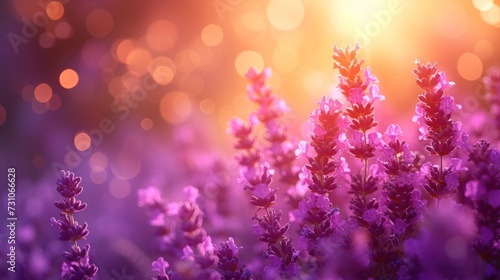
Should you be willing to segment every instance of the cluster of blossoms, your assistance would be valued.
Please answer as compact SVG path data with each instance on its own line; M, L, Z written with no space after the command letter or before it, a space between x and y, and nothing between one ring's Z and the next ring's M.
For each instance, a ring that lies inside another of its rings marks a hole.
M376 131L375 103L385 98L379 92L378 81L369 68L362 68L363 60L357 58L358 45L351 49L334 48L334 66L340 73L339 90L347 100L347 106L330 97L323 97L309 117L311 128L308 141L301 141L296 148L281 120L288 109L283 101L276 97L267 85L271 70L259 72L250 69L246 76L250 80L248 98L259 106L246 123L240 119L231 120L228 132L236 138L237 160L240 165L239 183L249 192L249 203L258 209L252 218L254 235L266 246L256 246L262 257L249 268L242 264L238 255L241 250L231 237L216 247L203 227L203 214L197 202L199 192L193 187L185 188L186 202L165 204L158 189L139 191L139 205L149 207L150 223L166 241L165 246L178 252L168 257L176 261L173 267L162 257L153 262L153 270L159 279L331 279L437 279L472 276L475 272L487 279L498 279L500 275L500 185L500 152L482 140L471 148L460 123L452 119L453 112L461 107L443 92L454 83L447 81L443 72L438 72L436 64L417 62L414 72L418 85L424 92L418 96L417 115L412 119L419 125L420 139L425 141L430 160L437 156L438 164L433 164L411 150L399 125L391 123L383 134ZM456 194L464 187L470 210L450 199L444 200L439 208L428 206L421 191L425 191L439 202ZM278 200L279 190L272 182L275 175L280 177L279 184L288 188L287 192L293 203L288 204L290 224L286 222ZM498 91L498 78L491 70L485 80L488 92ZM339 202L343 191L352 195L347 212L333 205ZM456 156L459 149L467 150L470 160L468 168L462 167L462 160ZM474 249L484 264L464 268L464 263L473 262L478 257L467 254ZM478 234L470 234L471 224L461 226L460 219L471 221L474 216ZM256 127L260 122L265 128L264 142L259 139ZM306 160L302 168L295 166L295 159Z
M255 221L253 229L259 240L267 244L267 248L263 254L270 260L270 264L264 268L264 275L280 274L284 277L291 277L298 274L299 268L296 263L298 256L298 251L292 247L292 240L285 235L290 227L288 223L281 225L282 212L271 208L276 202L278 189L271 189L272 179L275 173L268 162L261 162L263 157L270 156L273 160L272 165L279 170L281 182L288 186L294 186L298 180L297 171L293 163L295 159L293 144L286 137L286 127L279 122L278 118L288 110L284 102L273 95L271 90L267 85L267 81L270 76L270 70L264 70L258 74L252 67L245 76L252 82L247 89L249 98L258 104L258 110L250 116L250 125L245 125L242 120L236 118L231 121L228 133L234 135L238 140L235 148L241 151L237 158L241 166L239 183L244 185L244 188L251 191L250 203L266 213L260 217L257 213L251 219ZM266 129L265 139L269 142L268 146L263 148L259 147L257 141L254 130L257 121L263 123Z
M165 203L158 188L151 186L145 189L138 190L138 206L147 207L151 217L150 222L151 226L161 233L162 229L169 229L168 234L160 234L162 247L164 251L168 252L170 257L176 261L173 270L167 271L170 265L162 256L152 263L152 270L157 274L156 279L161 280L181 278L186 279L220 279L221 275L239 275L240 279L249 279L249 271L245 269L244 265L239 264L239 260L237 254L238 250L232 238L222 244L218 250L213 243L211 238L203 227L203 212L197 202L199 195L199 190L192 186L186 186L183 191L187 201ZM231 247L230 253L226 250ZM215 268L216 264L219 270Z
M96 274L99 268L94 264L90 263L89 256L90 244L80 247L77 242L85 238L89 234L87 222L81 225L75 220L74 214L87 208L87 204L75 198L84 190L80 184L82 177L75 177L74 173L67 171L61 171L62 176L56 182L56 189L63 198L54 203L57 208L61 211L61 221L53 217L50 220L52 225L60 230L59 235L59 239L63 241L68 241L72 243L70 250L63 253L63 260L61 276L76 280L85 279L92 279Z

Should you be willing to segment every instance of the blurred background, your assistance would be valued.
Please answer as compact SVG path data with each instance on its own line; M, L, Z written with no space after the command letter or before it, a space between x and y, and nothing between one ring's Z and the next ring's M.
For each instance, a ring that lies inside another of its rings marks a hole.
M332 47L360 44L359 54L380 82L380 88L387 100L378 104L376 115L381 124L378 131L384 131L389 123L400 123L408 140L416 138L419 129L411 121L419 92L412 73L415 60L437 62L450 80L458 84L449 91L463 107L455 118L466 120L483 105L481 78L489 67L500 63L500 2L491 0L269 0L154 0L54 1L17 0L1 2L0 77L0 166L4 183L7 167L15 167L17 177L18 263L23 273L37 273L47 279L59 273L62 252L68 245L57 240L57 231L49 226L49 218L58 214L52 202L58 198L54 188L59 169L71 170L83 178L84 193L80 196L90 207L76 219L90 223L89 243L93 244L91 256L100 267L100 279L120 279L115 275L147 275L152 258L145 253L156 252L144 211L136 206L136 190L152 185L160 187L171 201L182 199L182 187L189 184L196 185L207 198L218 196L221 185L234 187L236 196L242 195L241 187L234 181L238 171L236 163L232 160L234 139L226 134L228 121L234 116L245 118L255 109L246 97L246 79L242 76L250 66L260 70L269 66L273 72L271 84L278 96L286 101L291 110L287 121L294 139L306 139L307 117L323 94L336 96L337 71L333 70ZM1 205L6 204L6 192L2 191ZM238 227L243 223L236 218L231 227ZM2 250L4 250L6 233L2 233ZM0 218L7 215L2 209Z

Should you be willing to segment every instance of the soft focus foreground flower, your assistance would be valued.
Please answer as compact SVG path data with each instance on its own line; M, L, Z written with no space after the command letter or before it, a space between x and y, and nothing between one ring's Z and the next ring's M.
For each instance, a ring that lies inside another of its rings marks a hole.
M500 170L496 156L499 150L491 148L489 143L485 141L480 141L474 145L469 154L470 161L473 163L472 176L473 180L468 183L466 196L470 198L473 202L475 213L475 218L478 229L478 237L473 246L486 265L483 272L487 279L498 279L500 276L500 222Z
M289 110L285 101L277 97L268 85L268 81L271 76L271 71L268 67L259 73L251 67L245 75L251 84L247 86L248 98L257 104L258 108L252 115L265 126L266 132L264 138L267 143L263 150L267 151L270 157L269 161L279 174L279 180L289 186L294 186L297 181L297 168L294 166L296 143L287 135L288 127L283 124L282 118ZM235 147L240 150L242 140L238 143ZM234 133L230 133L241 139L245 139ZM234 121L230 126L235 127ZM235 128L229 128L234 132Z
M70 279L92 279L96 274L98 269L96 265L90 263L89 258L90 245L88 244L82 248L78 246L77 241L85 238L89 233L88 229L88 224L79 225L75 219L74 214L85 209L87 205L79 200L76 200L76 196L82 192L84 188L80 185L82 177L75 177L74 173L67 171L61 171L61 176L56 183L56 189L63 197L63 199L55 202L55 206L61 211L62 220L58 220L53 217L50 220L52 226L56 227L60 230L59 235L59 239L65 241L70 241L72 244L69 251L63 252L63 260L61 277L66 277Z

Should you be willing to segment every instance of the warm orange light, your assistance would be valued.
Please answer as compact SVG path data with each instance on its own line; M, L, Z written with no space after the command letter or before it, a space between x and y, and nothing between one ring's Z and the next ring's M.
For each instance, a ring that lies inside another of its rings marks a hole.
M464 53L458 60L457 65L457 69L460 75L465 79L471 81L477 80L481 75L483 71L483 65L480 59L475 54L471 53Z
M57 20L61 18L64 14L64 6L59 2L57 1L53 1L46 5L46 12L48 17L53 20Z
M53 94L52 89L49 85L45 83L41 83L35 88L34 92L34 96L37 101L41 103L45 103L49 101L52 97Z
M294 29L300 25L303 19L304 15L304 6L300 0L273 0L268 3L267 9L267 16L271 24L276 28L282 30L290 30Z
M76 134L74 138L74 144L77 150L78 149L80 151L85 151L90 148L91 143L91 139L89 135L87 133L83 132L80 132Z
M235 67L238 73L243 76L248 70L251 67L255 68L256 70L260 71L262 70L264 66L264 62L262 57L258 52L250 50L248 50L240 53L236 58L235 63Z
M66 89L71 89L75 87L78 83L79 81L79 77L77 73L72 69L69 69L69 68L62 71L59 77L59 81L62 87Z
M148 71L148 67L152 59L152 57L149 51L143 48L136 48L129 53L126 59L126 63L129 70L129 71L134 73L135 74L140 76L146 74Z
M177 29L175 25L171 22L167 20L159 20L152 23L148 28L146 36L146 41L149 47L153 50L159 52L163 52L171 49L174 45L177 39Z
M120 62L125 63L129 54L135 47L135 42L130 39L126 39L116 43L116 48L115 53L116 57Z
M214 24L209 24L203 28L201 35L201 38L204 44L208 46L215 46L219 44L222 40L224 35L223 32L222 28L218 25Z
M155 82L161 85L166 85L170 83L173 79L175 75L176 71L176 66L174 62L170 58L161 56L162 57L157 57L152 60L149 67L149 72Z
M192 109L192 103L188 95L182 92L178 91L170 92L163 96L160 103L160 112L164 120L169 123L173 124L177 124L182 123L190 117Z

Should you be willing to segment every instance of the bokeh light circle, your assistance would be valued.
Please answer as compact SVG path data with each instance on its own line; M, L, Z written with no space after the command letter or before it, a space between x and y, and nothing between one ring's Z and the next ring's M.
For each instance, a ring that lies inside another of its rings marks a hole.
M125 198L130 194L131 190L131 186L129 181L127 180L122 179L118 178L113 178L110 183L109 186L109 190L112 196L116 198L121 199Z
M41 83L35 88L34 92L34 96L37 101L41 103L45 103L49 101L52 98L53 94L52 89L49 85L45 83Z
M176 73L176 66L174 62L168 57L161 56L153 59L150 63L149 68L149 72L154 81L160 85L167 85L171 83Z
M161 115L166 122L172 124L179 124L184 122L190 117L192 109L192 104L191 100L188 95L183 92L179 91L173 91L168 93L163 96L160 102L160 111Z
M112 15L108 11L99 9L93 11L87 16L86 21L86 26L89 33L93 36L98 38L102 38L108 35L112 30L114 26L114 20Z
M300 25L303 19L304 15L304 6L300 0L271 0L268 5L266 10L268 19L271 24L276 28L285 31L294 29Z
M215 46L219 44L222 40L224 35L223 32L222 28L218 25L214 24L209 24L203 28L201 35L201 38L204 44L208 46Z
M141 121L141 128L146 131L150 130L153 126L153 121L149 118L143 118Z
M235 66L236 70L240 75L244 76L247 72L250 67L251 67L255 68L258 72L262 70L264 66L264 62L262 57L258 52L250 50L246 50L238 54L235 60Z
M469 81L474 81L481 77L483 70L483 65L481 61L478 56L472 53L465 53L460 56L457 62L457 69L460 75L463 78Z
M152 59L152 57L149 51L143 48L136 48L129 53L128 54L126 60L127 68L128 66L129 71L134 73L140 76L146 74L148 70L148 67Z
M47 16L52 20L57 20L61 18L64 14L64 7L61 2L57 1L51 1L51 2L47 4L46 9Z
M80 151L85 151L89 149L91 145L91 139L89 135L87 133L83 132L80 132L76 134L74 138L74 144L77 150L78 149Z
M483 12L490 10L494 5L494 0L472 0L474 7L480 11L484 11Z
M215 102L210 99L204 99L200 102L199 107L200 111L205 114L211 114L214 112L215 108Z
M59 81L61 86L66 89L71 89L75 87L78 83L79 81L79 77L77 73L77 72L72 69L69 68L62 71L59 77Z

